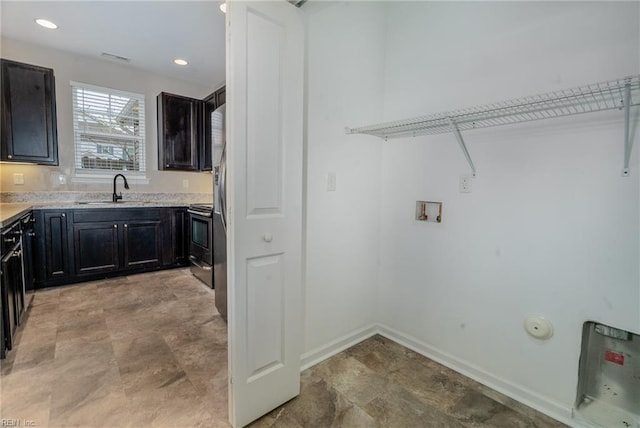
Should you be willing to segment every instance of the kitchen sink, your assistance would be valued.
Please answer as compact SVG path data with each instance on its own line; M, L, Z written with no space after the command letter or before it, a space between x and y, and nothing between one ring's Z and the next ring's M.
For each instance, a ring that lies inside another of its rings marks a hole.
M75 203L79 205L105 205L124 204L132 202L133 201L122 201L118 202L106 201L76 201Z

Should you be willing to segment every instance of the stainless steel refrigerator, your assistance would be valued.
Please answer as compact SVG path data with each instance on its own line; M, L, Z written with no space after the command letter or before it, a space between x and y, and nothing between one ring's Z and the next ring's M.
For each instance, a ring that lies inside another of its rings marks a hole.
M215 293L215 305L224 320L227 321L227 265L226 242L226 140L226 120L225 113L227 104L223 104L211 114L211 121L213 145L214 166L218 165L214 177L215 200L213 218L213 269Z

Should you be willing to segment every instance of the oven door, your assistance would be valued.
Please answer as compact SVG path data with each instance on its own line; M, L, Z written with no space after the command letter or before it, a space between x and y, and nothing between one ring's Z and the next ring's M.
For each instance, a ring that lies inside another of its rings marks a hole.
M212 256L213 250L213 226L211 213L200 213L189 209L189 219L190 228L189 237L190 242L189 249L189 257L191 265L191 270L194 275L213 288Z

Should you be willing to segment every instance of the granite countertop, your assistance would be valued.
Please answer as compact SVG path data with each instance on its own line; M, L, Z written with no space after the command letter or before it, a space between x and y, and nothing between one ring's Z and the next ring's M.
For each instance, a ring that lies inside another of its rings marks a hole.
M108 201L69 201L65 202L59 201L54 202L28 203L0 203L0 227L5 227L22 216L32 209L102 209L125 208L154 207L186 207L190 204L175 202L149 201L127 201L115 203Z
M4 227L8 225L14 221L18 219L23 215L32 209L33 205L29 203L0 203L0 228Z

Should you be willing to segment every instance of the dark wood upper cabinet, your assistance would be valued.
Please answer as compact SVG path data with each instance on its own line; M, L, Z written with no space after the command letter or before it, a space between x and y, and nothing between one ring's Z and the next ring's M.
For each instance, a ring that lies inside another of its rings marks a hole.
M166 93L159 94L157 98L158 128L159 151L158 155L159 163L159 170L212 171L213 163L212 113L226 101L226 87L223 86L202 100Z
M0 69L2 90L0 160L14 162L24 162L58 166L57 130L56 117L55 83L53 70L37 66L2 59Z
M212 171L213 156L212 151L213 146L212 129L212 114L217 107L215 100L215 92L203 100L204 105L203 122L203 134L201 150L200 167L200 171Z
M208 96L203 101L204 105L203 122L203 137L202 141L200 166L202 171L212 171L213 168L214 146L213 130L216 125L213 113L215 110L225 103L225 85Z
M158 132L159 148L158 152L159 170L172 170L199 171L199 144L201 137L201 123L202 101L187 97L165 93L163 92L157 96Z
M216 108L226 103L226 86L223 86L214 92L216 105Z

